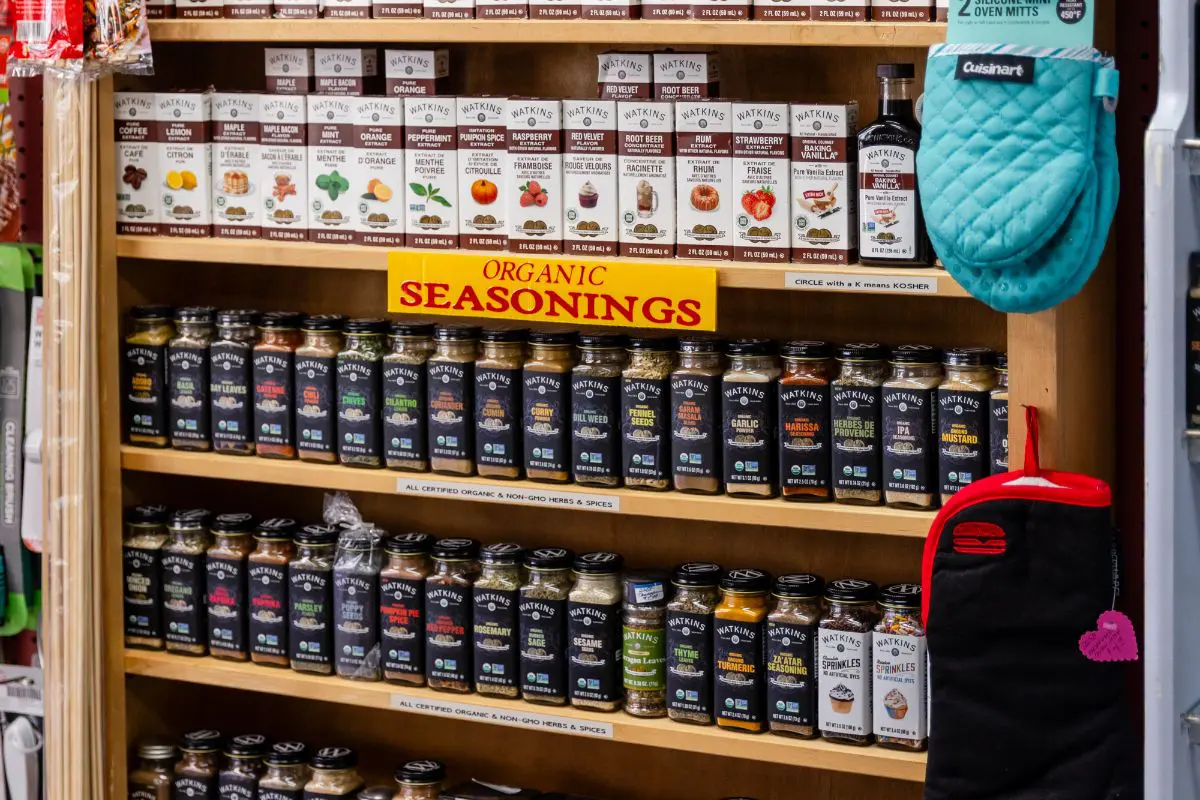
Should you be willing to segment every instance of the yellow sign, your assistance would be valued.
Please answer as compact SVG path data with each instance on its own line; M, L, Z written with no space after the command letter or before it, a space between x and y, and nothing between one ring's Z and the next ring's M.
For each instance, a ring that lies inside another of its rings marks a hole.
M573 257L507 253L485 254L429 251L394 251L389 254L388 310L392 312L509 319L527 322L554 322L570 325L589 325L714 331L717 323L717 268L619 260L578 259Z

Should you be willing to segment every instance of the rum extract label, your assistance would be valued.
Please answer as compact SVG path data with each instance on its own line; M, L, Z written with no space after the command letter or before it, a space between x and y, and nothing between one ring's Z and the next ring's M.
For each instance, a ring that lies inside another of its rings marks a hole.
M167 375L164 345L126 344L123 356L125 376L124 402L127 432L132 435L160 437L167 435L166 424L167 417L165 388Z
M620 449L620 377L573 376L571 383L571 412L572 468L575 475L587 478L614 478L620 475L618 464Z
M168 386L169 404L168 411L170 436L177 440L197 441L208 443L210 439L209 361L207 348L183 347L171 347L168 351Z
M861 490L874 491L880 488L881 391L879 387L848 387L834 386L832 394L832 476L834 488L838 490Z
M474 456L474 420L472 414L474 403L474 362L432 362L428 363L427 375L429 418L429 446L432 457L471 460Z
M938 474L940 490L943 494L954 494L971 483L988 475L989 450L987 429L990 395L985 391L965 391L941 389L937 389L938 414Z

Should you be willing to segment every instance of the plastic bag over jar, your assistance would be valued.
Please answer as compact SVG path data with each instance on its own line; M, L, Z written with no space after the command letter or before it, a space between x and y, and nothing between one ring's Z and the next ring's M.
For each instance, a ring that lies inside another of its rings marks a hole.
M326 497L325 510L326 522L341 527L333 568L333 649L336 673L342 677L360 680L376 681L381 679L379 640L379 579L383 556L381 544L384 532L364 521L348 495L340 492Z

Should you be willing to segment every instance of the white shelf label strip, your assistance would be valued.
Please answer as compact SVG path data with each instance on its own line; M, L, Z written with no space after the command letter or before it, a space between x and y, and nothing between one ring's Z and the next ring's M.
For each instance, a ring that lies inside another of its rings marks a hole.
M883 274L876 276L863 276L832 273L786 272L783 288L801 290L862 292L868 293L925 294L938 294L938 278L921 278L905 277Z
M476 721L529 729L608 739L613 739L613 727L611 723L590 722L559 716L532 712L516 707L509 709L500 709L444 700L417 698L393 693L391 697L391 707L398 710L462 720Z
M620 497L615 495L568 492L522 486L504 487L494 487L462 482L426 480L411 478L397 478L396 493L424 497L440 497L553 508L583 509L587 510L616 513L620 513Z

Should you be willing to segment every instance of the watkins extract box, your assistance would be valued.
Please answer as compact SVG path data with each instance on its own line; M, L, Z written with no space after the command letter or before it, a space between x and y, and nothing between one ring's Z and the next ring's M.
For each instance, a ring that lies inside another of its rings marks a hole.
M287 19L316 19L319 15L319 5L318 0L273 0L273 17Z
M624 100L649 100L652 93L652 58L650 53L605 52L598 56L598 88L601 99Z
M265 65L266 89L268 94L296 94L301 95L311 93L314 87L314 54L311 48L265 48Z
M436 95L444 93L449 75L449 51L445 48L434 50L384 50L385 72L385 91L388 96L401 97Z
M810 0L811 6L811 19L815 21L838 22L854 22L867 21L872 0Z
M509 251L525 253L561 253L563 241L562 120L561 101L555 99L513 98L507 102L507 182Z
M810 0L753 0L752 17L757 20L794 20L801 21L810 19Z
M423 97L419 98L404 98L405 130L405 246L414 248L453 249L459 246L458 212L454 205L458 202L457 179L457 106L455 98Z
M579 19L582 15L581 0L528 0L528 9L529 17L533 19Z
M640 0L581 0L581 18L591 20L638 19L641 15Z
M175 18L176 14L176 5L174 0L147 0L146 7L146 15L147 19L162 19Z
M372 0L372 17L378 19L387 19L418 18L423 17L423 5L422 0Z
M621 256L634 257L671 258L675 252L676 215L675 204L674 112L671 101L620 101L617 108L618 132L619 251Z
M358 244L399 247L404 245L405 207L403 133L403 100L391 97L366 97L355 100L354 133L355 163L351 179L351 195L357 202L355 240Z
M870 0L870 14L872 20L886 22L928 22L933 20L935 13L934 0Z
M719 60L715 53L668 53L653 54L655 99L677 99L686 100L715 97L719 94Z
M372 48L359 49L355 48L316 48L314 52L315 70L315 90L317 94L351 96L358 96L375 93L380 87L378 57L377 51Z
M690 18L700 20L750 20L752 0L692 0L689 10Z
M948 21L949 11L949 0L936 0L935 9L935 22L944 23Z
M227 19L265 19L270 18L272 10L272 0L223 0L222 16Z
M164 176L160 171L158 145L158 126L155 120L155 94L151 92L116 92L114 96L115 149L117 183L116 190L117 233L153 235L159 233L161 218L161 198Z
M457 102L458 211L460 219L460 236L462 248L483 250L504 250L507 245L507 193L512 191L506 178L507 144L506 97L458 97Z
M790 127L792 219L791 234L793 263L846 264L855 262L858 256L857 179L857 138L858 104L853 102L845 104L791 104L790 109Z
M732 151L732 114L730 102L717 100L681 101L675 102L677 215L678 236L677 255L682 258L731 259L733 254L734 197Z
M259 122L259 145L256 175L262 201L262 238L289 241L307 241L309 205L307 162L307 105L305 96L263 95L260 99Z
M612 100L563 100L564 136L562 161L564 209L564 250L566 254L612 256L618 253L617 109L617 102Z
M177 0L176 9L176 16L183 19L213 19L220 18L223 12L224 0Z
M768 103L736 101L732 105L733 127L732 153L733 159L733 195L739 203L735 219L735 239L733 256L735 260L757 262L788 262L790 253L790 225L789 107L787 103Z
M423 16L427 19L471 19L475 17L475 0L423 0Z
M311 205L309 221L309 241L325 243L352 243L355 239L355 223L359 198L366 187L353 181L356 162L354 129L357 101L353 98L333 96L309 95L307 99L308 139L307 155L308 189Z
M211 150L211 93L183 92L168 92L155 95L155 115L158 131L158 172L163 178L160 188L162 199L162 232L169 236L206 237L211 236L212 173Z
M260 184L255 173L259 156L259 115L260 95L247 93L215 93L212 102L212 154L214 173L212 216L215 236L225 238L259 238L261 211Z
M527 0L476 0L476 19L516 19L527 18L529 13Z

